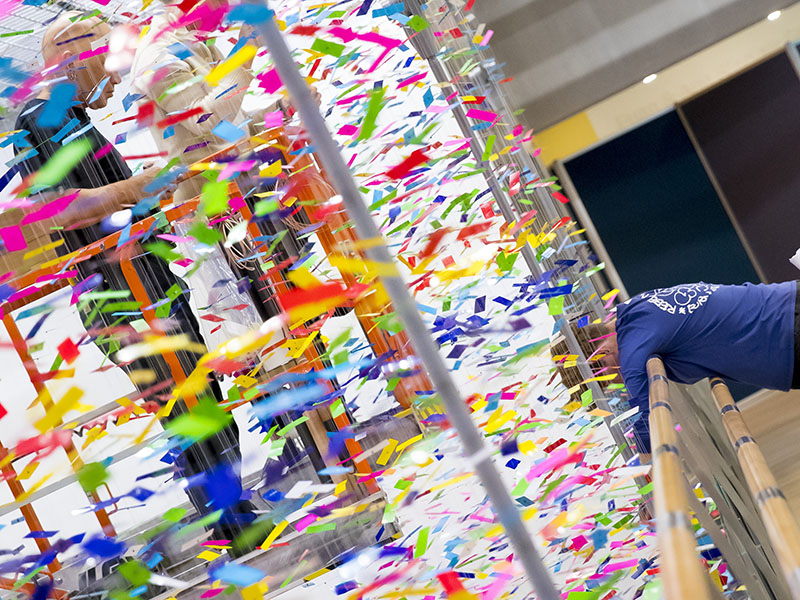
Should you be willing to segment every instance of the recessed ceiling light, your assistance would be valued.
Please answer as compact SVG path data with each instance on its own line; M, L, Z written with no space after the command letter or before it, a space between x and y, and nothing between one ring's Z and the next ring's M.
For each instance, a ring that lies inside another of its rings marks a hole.
M770 21L774 21L780 18L782 13L780 10L777 10L772 12L767 16L767 20Z
M651 83L657 79L657 74L651 74L647 76L641 81L645 84L647 84Z

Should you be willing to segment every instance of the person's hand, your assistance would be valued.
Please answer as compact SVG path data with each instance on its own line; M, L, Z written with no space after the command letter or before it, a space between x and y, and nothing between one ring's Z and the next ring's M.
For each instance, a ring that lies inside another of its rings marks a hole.
M294 115L295 109L290 99L281 97L277 103L277 107L284 113L284 121L286 121ZM311 84L309 87L312 98L315 102L318 108L321 106L322 99L321 94L315 85Z
M251 25L246 23L242 23L239 33L239 39L250 37L255 32L255 28Z
M318 108L321 106L322 99L321 94L318 90L316 86L312 84L313 85L309 85L311 94Z
M139 173L126 180L128 195L127 201L134 204L146 196L143 189L157 176L158 170L153 163L149 163L144 166L143 170Z
M247 40L255 37L256 32L253 26L244 22L240 27L238 39L240 41ZM253 62L254 56L250 56L245 62L238 67L237 72L248 75L248 77L252 78L252 74L251 70Z
M146 162L143 166L142 171L133 177L131 179L136 179L141 182L146 182L148 183L154 179L157 175L160 169L154 162Z
M178 185L176 181L172 180L160 186L157 191L158 195L164 197L168 197L172 196L176 192Z
M146 163L142 172L132 177L128 180L134 203L144 198L173 193L177 187L174 181L154 189L151 184L161 170L162 169L153 163Z

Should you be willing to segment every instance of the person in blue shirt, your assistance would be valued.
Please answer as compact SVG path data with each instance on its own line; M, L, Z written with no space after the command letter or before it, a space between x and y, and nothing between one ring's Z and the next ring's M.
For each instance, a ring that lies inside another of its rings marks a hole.
M784 391L800 387L800 369L797 368L800 315L798 298L800 282L791 281L775 284L722 285L703 283L687 284L645 292L618 306L615 319L609 326L617 334L607 337L597 350L604 354L600 362L609 367L618 367L629 394L631 406L639 406L642 416L634 426L641 444L640 453L649 455L647 360L653 356L661 357L669 380L690 384L707 377L716 377L759 387Z

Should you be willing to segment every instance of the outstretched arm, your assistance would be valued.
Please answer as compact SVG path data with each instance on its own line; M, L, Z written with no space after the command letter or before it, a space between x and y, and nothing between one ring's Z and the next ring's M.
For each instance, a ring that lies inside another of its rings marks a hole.
M640 454L640 462L649 462L652 451L650 438L649 421L650 408L649 403L649 387L646 369L646 362L641 362L641 366L637 361L636 366L629 364L620 368L628 394L631 408L638 407L638 413L634 418L633 430L636 438L637 448Z
M133 206L140 200L148 195L142 189L151 182L159 170L156 166L146 167L143 172L131 178L96 188L68 189L63 192L48 194L44 201L54 198L69 195L77 191L77 197L68 204L65 208L49 218L53 226L66 228L75 227L85 227L97 224L114 212ZM38 202L24 211L30 213L39 210L44 202Z

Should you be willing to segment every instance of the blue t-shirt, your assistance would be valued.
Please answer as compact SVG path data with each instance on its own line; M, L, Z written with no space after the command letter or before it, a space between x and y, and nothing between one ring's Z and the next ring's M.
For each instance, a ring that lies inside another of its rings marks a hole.
M791 281L777 284L718 285L702 283L682 285L643 293L618 307L616 327L621 373L633 404L646 408L648 404L648 381L645 362L656 354L663 360L668 378L679 383L694 383L706 377L717 377L770 389L787 390L791 387L794 359L794 314L797 283Z

